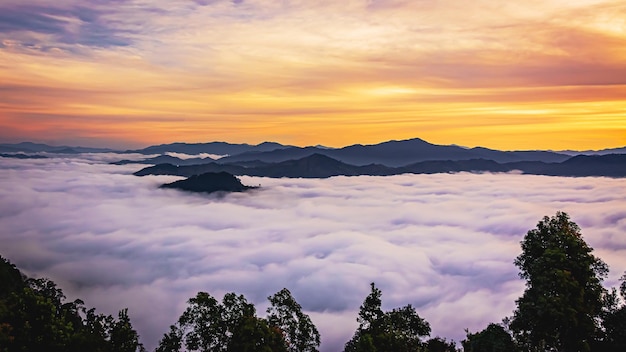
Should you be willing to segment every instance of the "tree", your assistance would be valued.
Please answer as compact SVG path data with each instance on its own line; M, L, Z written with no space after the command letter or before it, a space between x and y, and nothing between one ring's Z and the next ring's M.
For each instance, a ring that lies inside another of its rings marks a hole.
M183 313L176 324L170 327L170 332L164 335L157 348L157 352L175 352L183 349L187 351L236 352L286 352L286 345L280 330L270 327L264 319L256 317L256 310L253 304L247 302L244 296L233 293L227 293L221 303L209 294L205 292L198 292L196 296L188 300L189 306Z
M371 291L364 301L360 308L357 320L359 324L359 329L364 331L369 330L375 330L379 328L378 323L381 322L385 314L381 309L382 303L381 297L382 293L375 285L372 281L371 285Z
M456 345L454 341L448 341L444 338L439 337L435 337L428 340L425 344L425 352L457 352Z
M346 343L344 352L383 352L387 351L402 352L417 351L422 345L420 338L430 334L430 325L420 317L411 305L394 309L389 312L383 312L381 308L381 292L372 282L370 294L366 298L360 308L358 318L359 326L352 339Z
M268 297L271 305L267 310L268 315L267 319L270 326L279 329L283 334L288 352L317 352L320 344L320 334L308 315L304 314L301 307L293 297L288 289L284 288L272 296Z
M183 332L185 346L187 350L202 351L225 351L233 332L234 328L238 321L238 317L253 315L254 311L241 295L238 300L233 292L224 296L223 302L229 305L227 315L224 305L220 304L215 298L205 292L199 292L196 296L188 301L189 306L181 316L178 321L180 328Z
M227 350L230 352L288 352L286 344L281 331L274 327L269 326L266 320L252 316L248 316L241 319L233 331L233 335L229 342Z
M621 303L618 297L617 293L615 289L607 296L607 308L602 321L602 325L604 329L604 339L597 345L599 345L597 349L606 352L611 352L626 351L626 272L621 278L620 293L622 299Z
M111 315L96 314L94 308L87 310L84 306L84 302L78 299L68 303L62 290L52 281L47 279L32 279L25 276L12 264L0 256L0 352L25 351L65 351L69 352L80 351L109 352L118 351L127 352L142 351L143 347L139 342L137 333L132 327L126 310L121 310L118 322Z
M462 341L462 345L465 352L513 352L517 350L517 348L510 334L500 325L492 323L483 330L473 334L466 330L467 332L466 339Z
M598 320L603 308L603 297L606 292L601 283L608 271L607 265L592 254L592 248L587 245L583 239L578 226L570 220L566 213L558 212L553 218L545 217L537 224L537 228L529 231L521 243L522 253L516 258L514 263L520 270L519 276L527 281L524 294L516 301L517 305L510 327L525 350L534 351L589 351L591 343L599 331Z
M132 327L128 313L128 309L124 309L118 312L118 320L113 322L110 326L110 340L112 351L121 352L135 352L139 347L139 350L143 350L143 346L139 342L139 337L136 331Z

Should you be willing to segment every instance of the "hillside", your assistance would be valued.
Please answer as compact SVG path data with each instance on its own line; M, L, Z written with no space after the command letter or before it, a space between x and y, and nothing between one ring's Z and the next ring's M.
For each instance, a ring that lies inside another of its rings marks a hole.
M162 185L161 188L166 188L177 189L185 191L206 193L221 192L242 192L255 187L244 186L236 177L226 172L212 173L214 172L209 172L198 175L194 175L184 180L181 180Z

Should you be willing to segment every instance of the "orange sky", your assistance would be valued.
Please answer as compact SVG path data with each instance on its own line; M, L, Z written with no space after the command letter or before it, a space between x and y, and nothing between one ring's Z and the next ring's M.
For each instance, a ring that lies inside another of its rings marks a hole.
M193 142L221 141L255 143L272 140L286 144L339 146L418 137L437 144L477 145L500 149L599 149L626 145L626 5L623 1L561 0L510 2L479 0L471 2L450 1L350 0L277 1L263 0L223 1L145 1L141 0L88 2L72 0L4 0L0 6L0 142L32 141L90 146L135 147L178 141Z

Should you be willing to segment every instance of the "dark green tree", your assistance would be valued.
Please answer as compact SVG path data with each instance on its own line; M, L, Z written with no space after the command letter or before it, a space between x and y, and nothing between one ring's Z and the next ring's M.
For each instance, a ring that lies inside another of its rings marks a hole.
M448 341L444 338L439 337L435 337L428 340L425 344L425 352L457 352L456 345L454 341Z
M607 264L592 254L592 248L587 245L583 239L578 226L564 212L558 212L553 218L545 217L537 224L537 228L529 231L521 243L522 253L516 258L514 263L520 270L520 277L526 280L526 289L522 297L517 300L517 308L511 321L510 328L524 349L530 351L589 351L591 342L597 337L599 330L598 321L603 308L603 298L606 292L601 282L608 272Z
M121 352L134 352L138 350L138 346L141 351L143 348L139 342L139 336L133 328L128 315L128 309L124 309L118 312L118 321L113 321L110 325L110 342L112 351Z
M509 333L500 325L491 323L482 331L475 333L469 333L468 330L466 339L461 342L465 352L513 352L517 351L517 347Z
M268 297L271 305L267 310L268 315L267 319L270 326L279 329L283 334L288 352L317 352L320 344L320 334L308 315L304 314L301 307L293 297L288 289L284 288L272 296Z
M230 352L288 352L286 344L281 331L274 327L269 326L266 320L253 316L246 316L240 320L234 329L232 338L230 340L227 349Z
M102 352L125 351L142 351L143 348L139 342L137 333L133 329L126 310L120 311L120 320L116 321L113 317L95 313L95 309L86 310L81 300L67 302L62 290L52 281L47 279L30 279L25 276L12 264L0 256L0 319L0 352L27 351L61 351L65 352L84 351Z
M226 318L224 306L219 303L214 297L205 292L199 292L196 296L188 301L189 306L181 316L178 321L179 325L184 332L184 342L186 349L194 351L225 351L234 327L233 319ZM244 311L239 313L244 316Z
M156 352L195 351L228 352L247 352L286 351L286 345L280 330L272 327L263 319L256 317L256 310L253 304L247 302L244 296L233 293L227 293L221 303L209 294L205 292L200 292L188 301L189 305L176 324L170 327L170 332L164 335L157 348Z
M158 347L156 348L156 352L172 352L181 351L183 343L182 338L183 340L183 330L176 325L170 325L170 331L163 336L159 343Z
M381 291L372 283L370 293L361 305L358 317L359 326L352 339L345 344L344 352L406 352L419 350L423 345L419 338L430 335L430 325L418 315L414 308L410 305L387 312L383 312L381 308Z
M359 330L375 331L379 328L383 318L385 315L381 307L382 305L382 299L381 301L382 294L381 290L377 288L373 282L370 284L371 288L371 292L365 299L359 310L357 321L359 324Z
M602 324L604 331L604 337L603 341L599 342L594 350L600 350L604 352L613 352L626 351L626 273L621 277L620 293L622 300L619 299L616 291L614 288L612 293L607 296L607 309L603 317Z

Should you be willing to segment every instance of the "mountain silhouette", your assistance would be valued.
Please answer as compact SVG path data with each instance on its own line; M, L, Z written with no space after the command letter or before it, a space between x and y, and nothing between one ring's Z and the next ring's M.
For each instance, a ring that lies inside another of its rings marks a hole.
M112 149L104 148L79 147L79 146L72 147L68 146L51 146L46 144L27 142L20 142L22 143L10 144L0 144L0 152L20 152L31 153L42 152L64 154L91 153L96 153L109 152L113 151Z
M222 172L216 173L211 172L198 175L194 175L184 180L179 180L171 183L163 184L160 188L167 188L176 189L193 192L209 193L218 192L242 192L255 187L251 187L243 185L238 178L227 172Z
M204 153L208 154L223 155L232 155L255 151L258 152L266 152L289 147L273 142L264 142L258 145L240 144L234 144L223 142L210 142L208 143L174 143L151 146L143 149L133 150L127 150L126 153L157 154L163 154L168 152L183 153L183 154L196 155Z
M127 159L111 163L111 164L120 165L131 164L135 163L142 164L165 164L167 163L175 165L194 165L211 162L214 159L206 158L194 158L184 159L168 155L160 155L158 156L141 160L127 160Z
M25 159L47 159L48 157L41 155L30 155L18 153L16 154L12 154L0 153L0 157L8 158Z
M203 173L224 171L237 175L245 175L277 178L281 177L300 178L323 178L341 175L347 176L368 175L382 176L406 173L422 174L427 173L474 172L507 172L516 171L527 174L558 176L593 176L626 177L626 154L616 154L593 156L577 156L560 163L548 163L540 161L526 161L503 163L485 159L457 160L444 160L424 161L410 164L400 167L390 167L378 164L374 164L359 166L345 163L322 154L317 153L299 159L289 160L272 164L262 163L257 166L243 166L236 163L226 164L219 164L215 162L197 165L183 165L161 164L145 168L136 172L136 176L157 175L170 175L189 176ZM255 163L244 162L254 165Z
M379 164L391 167L398 167L424 161L445 160L456 161L461 160L484 159L491 160L501 163L523 161L563 162L571 156L547 151L500 151L479 147L469 149L457 146L434 145L418 138L399 141L390 141L372 145L362 145L358 144L337 149L326 149L314 147L291 147L262 152L257 151L238 154L220 159L218 163L235 163L255 160L272 163L303 158L313 154L320 154L348 164L360 166L374 164Z

